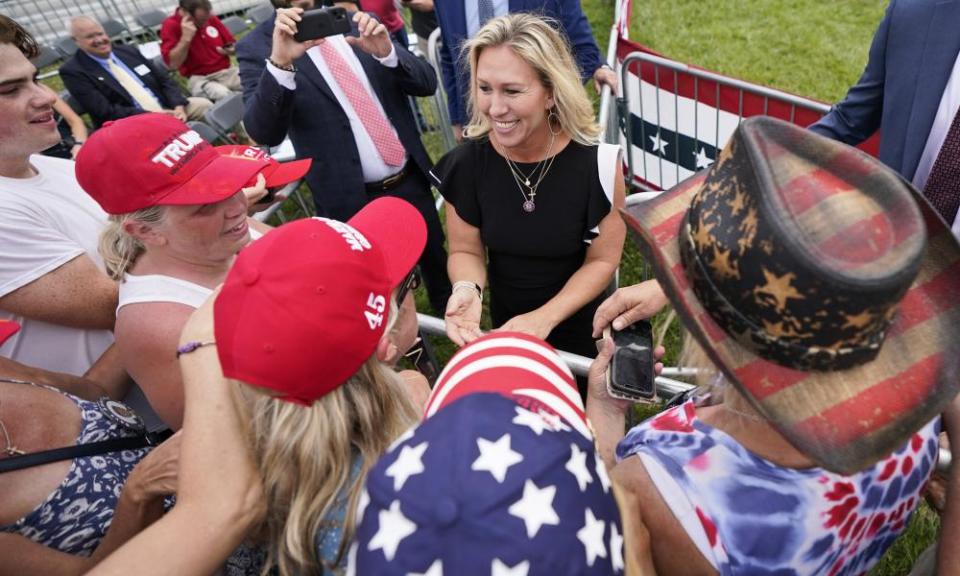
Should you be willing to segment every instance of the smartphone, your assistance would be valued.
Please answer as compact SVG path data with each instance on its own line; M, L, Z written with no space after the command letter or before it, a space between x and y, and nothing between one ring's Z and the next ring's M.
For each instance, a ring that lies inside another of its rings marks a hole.
M652 327L648 321L640 321L620 331L611 330L604 336L612 336L616 348L607 373L607 389L609 394L616 398L645 402L657 401L654 370Z
M339 7L324 7L302 13L301 20L297 26L297 33L293 36L296 41L303 42L339 34L350 33L351 25L346 9Z

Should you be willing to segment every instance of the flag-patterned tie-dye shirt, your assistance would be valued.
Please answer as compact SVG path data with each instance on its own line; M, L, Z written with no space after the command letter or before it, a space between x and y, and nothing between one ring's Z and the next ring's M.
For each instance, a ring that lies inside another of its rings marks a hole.
M664 412L632 429L617 447L617 460L639 455L658 490L699 550L721 575L742 574L862 574L870 569L905 527L932 472L938 450L939 417L928 424L895 453L866 470L847 477L818 468L796 469L780 467L750 452L729 435L698 420L693 400Z

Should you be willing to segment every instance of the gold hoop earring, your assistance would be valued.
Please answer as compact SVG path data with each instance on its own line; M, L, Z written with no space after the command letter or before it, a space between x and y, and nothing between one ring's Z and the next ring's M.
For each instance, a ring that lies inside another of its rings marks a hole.
M548 124L550 131L553 136L557 136L561 134L562 130L562 126L561 121L559 115L556 111L555 108L551 108L547 118ZM558 126L558 130L555 132L553 128L554 123Z

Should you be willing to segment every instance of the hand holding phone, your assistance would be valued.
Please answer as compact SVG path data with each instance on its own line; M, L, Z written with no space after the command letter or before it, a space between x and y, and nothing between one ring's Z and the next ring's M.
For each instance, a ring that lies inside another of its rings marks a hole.
M618 331L609 329L605 330L604 335L613 339L615 348L614 354L607 372L607 390L611 397L638 402L653 402L657 401L654 368L655 363L653 351L652 326L648 321L640 321L622 330Z

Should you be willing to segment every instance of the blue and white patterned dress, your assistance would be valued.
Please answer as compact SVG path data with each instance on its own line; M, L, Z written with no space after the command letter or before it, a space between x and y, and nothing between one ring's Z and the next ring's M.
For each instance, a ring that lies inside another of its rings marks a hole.
M64 480L37 508L16 522L0 527L0 532L20 534L42 545L70 554L88 556L96 549L110 525L124 483L131 470L150 451L148 447L74 459ZM125 424L122 418L117 418L106 406L107 402L93 402L50 388L54 392L60 393L75 403L81 411L81 430L75 444L86 444L105 440L140 435L136 426ZM108 402L122 410L132 411L116 402Z
M794 469L780 467L748 451L729 435L698 420L692 400L645 421L630 431L617 447L617 460L639 455L661 495L704 556L722 575L861 574L869 570L902 531L921 499L921 493L932 472L938 449L939 417L928 424L895 453L866 470L847 477L818 468Z

